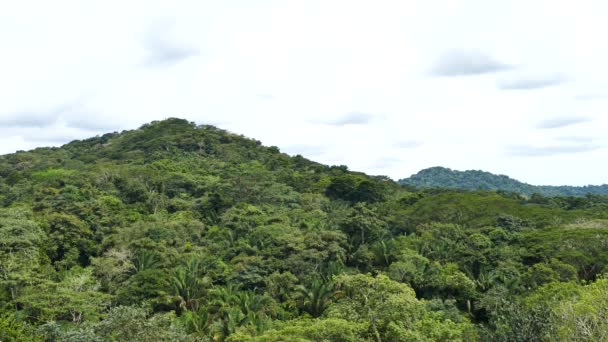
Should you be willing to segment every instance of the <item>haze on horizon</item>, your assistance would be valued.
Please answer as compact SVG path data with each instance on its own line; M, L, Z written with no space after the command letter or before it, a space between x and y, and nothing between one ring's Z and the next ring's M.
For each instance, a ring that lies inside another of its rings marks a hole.
M133 129L147 122L176 116L203 124L211 124L279 147L283 151L328 164L347 164L350 169L400 179L433 165L460 170L484 170L536 185L579 185L608 183L608 86L608 48L603 36L608 29L608 3L601 1L527 1L491 2L479 0L413 1L294 0L226 1L40 1L1 2L0 8L0 154L42 146L58 146L69 141L125 129Z

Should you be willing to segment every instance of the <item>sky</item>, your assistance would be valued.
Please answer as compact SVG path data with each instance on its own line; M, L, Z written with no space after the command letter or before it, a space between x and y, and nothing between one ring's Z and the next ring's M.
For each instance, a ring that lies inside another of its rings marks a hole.
M608 183L608 45L604 34L608 31L608 1L513 0L509 1L465 0L288 0L164 1L0 0L0 155L42 146L59 146L69 141L137 127L151 121L177 116L201 124L211 124L319 162L397 179L405 178L427 167L442 166L460 170L478 169L509 176L532 184L577 185Z

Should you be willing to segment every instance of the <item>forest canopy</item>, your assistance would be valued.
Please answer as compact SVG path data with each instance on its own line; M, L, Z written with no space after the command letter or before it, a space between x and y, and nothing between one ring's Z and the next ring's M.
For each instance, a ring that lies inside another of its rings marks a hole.
M519 193L528 197L536 195L549 196L577 196L598 195L608 195L608 184L598 185L576 186L552 186L548 185L540 186L527 184L516 180L504 175L497 175L487 172L477 170L459 171L441 167L432 167L422 170L413 176L399 180L401 184L427 188L433 188L431 187L476 190L498 190Z
M606 340L608 327L608 196L523 196L515 192L488 190L429 189L397 184L388 178L350 171L346 166L327 166L265 146L260 142L210 126L177 119L149 123L136 130L111 133L53 148L42 148L0 156L0 341L559 341Z

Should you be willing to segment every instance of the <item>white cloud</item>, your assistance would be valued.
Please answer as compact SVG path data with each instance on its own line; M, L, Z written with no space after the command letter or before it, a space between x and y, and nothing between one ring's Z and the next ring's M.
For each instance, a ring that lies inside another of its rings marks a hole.
M608 124L608 100L579 101L593 94L603 94L608 71L604 66L608 51L602 35L607 29L607 5L601 1L513 1L497 3L480 0L439 1L285 0L215 2L207 1L97 1L60 0L49 2L29 0L0 3L0 33L0 52L0 95L0 153L63 142L119 129L135 128L148 121L178 116L201 123L213 123L290 151L311 153L320 162L349 165L351 169L403 178L423 168L438 165L459 169L482 169L511 176L532 183L607 183L605 149L594 149L584 153L557 153L539 158L506 155L509 146L558 146L559 137L589 137L589 146L599 146ZM502 80L517 81L528 75L554 75L557 71L576 81L532 91L500 91L495 85ZM468 66L470 77L429 77L428 73L446 51L479 51L459 54L457 66ZM575 116L589 118L592 122L539 130L538 123ZM321 124L350 118L358 124L332 125ZM75 108L57 111L57 107L77 100L82 99ZM149 29L167 22L173 24L157 32Z
M591 119L586 117L572 116L562 116L560 117L552 117L545 119L538 123L536 127L540 129L553 129L566 127L578 124L592 121Z
M509 70L514 68L513 66L500 62L482 52L474 50L470 51L462 50L451 50L442 53L436 63L431 70L431 74L435 76L468 76L499 72Z

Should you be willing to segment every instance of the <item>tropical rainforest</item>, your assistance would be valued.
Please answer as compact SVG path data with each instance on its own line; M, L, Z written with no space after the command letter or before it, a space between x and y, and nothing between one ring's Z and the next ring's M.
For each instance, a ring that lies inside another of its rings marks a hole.
M399 184L388 178L350 171L346 166L327 166L265 146L260 142L210 126L177 119L152 122L135 130L111 133L53 148L41 148L0 156L0 341L374 341L600 341L608 339L608 196L524 196L516 192L489 190L428 189Z
M552 186L548 185L542 186L532 185L515 180L505 175L497 175L487 172L478 170L458 171L443 167L433 167L425 169L410 177L399 180L399 183L406 185L411 185L423 188L447 188L477 190L499 190L518 193L529 197L537 194L550 197L555 196L585 196L589 194L608 195L608 184L598 185L576 186Z

